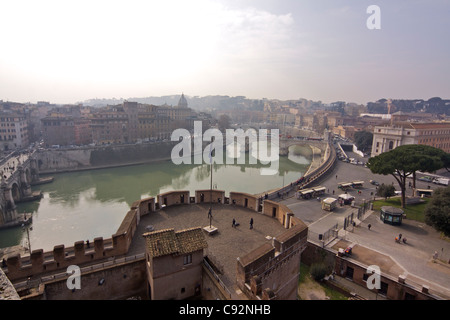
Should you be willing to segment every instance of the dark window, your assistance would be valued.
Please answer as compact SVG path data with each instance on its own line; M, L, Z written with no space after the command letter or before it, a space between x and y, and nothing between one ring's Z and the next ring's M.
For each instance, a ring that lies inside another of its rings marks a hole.
M192 255L190 254L186 255L183 258L183 263L184 265L191 264L192 262Z
M411 294L406 292L405 295L405 300L415 300L415 295Z
M392 150L393 148L393 141L390 141L389 144L389 150Z
M347 267L346 272L346 278L350 279L354 279L353 278L354 269L350 267Z
M387 293L388 288L388 284L384 282L381 282L380 289L379 288L378 293L383 294L381 295L386 295Z

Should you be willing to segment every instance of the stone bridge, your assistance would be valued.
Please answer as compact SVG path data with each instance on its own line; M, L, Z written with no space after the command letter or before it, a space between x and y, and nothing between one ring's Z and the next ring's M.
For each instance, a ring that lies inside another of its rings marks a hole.
M32 184L40 182L37 163L34 157L34 153L27 153L6 158L1 161L0 166L1 181L0 186L0 227L19 225L25 221L24 216L17 213L16 203L33 200L41 197L41 192L32 192L31 187Z
M285 156L283 155L288 155L289 147L296 145L303 146L310 146L315 147L319 149L324 153L327 147L327 141L319 140L302 139L293 138L291 139L280 139L279 142L279 154Z
M279 156L287 156L289 151L289 147L294 145L305 146L310 146L315 147L321 150L323 155L327 148L327 141L321 138L297 137L299 138L289 138L285 135L281 135L279 139ZM242 129L246 134L248 130L253 130L257 133L259 129L266 129L268 134L270 135L271 129L269 128L264 128L260 127L258 130L257 126L243 125L238 128L234 129ZM246 138L245 145L245 151L248 152L249 150L249 142ZM267 138L272 144L271 138ZM228 143L228 141L225 142Z

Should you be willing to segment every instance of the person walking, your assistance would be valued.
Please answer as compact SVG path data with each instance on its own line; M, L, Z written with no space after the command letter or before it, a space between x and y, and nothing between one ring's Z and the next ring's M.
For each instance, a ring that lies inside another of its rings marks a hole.
M250 229L253 229L253 218L251 218L250 221Z
M368 230L372 229L371 228L371 224L368 224Z
M235 228L236 226L236 222L234 218L233 217L232 223L232 227Z

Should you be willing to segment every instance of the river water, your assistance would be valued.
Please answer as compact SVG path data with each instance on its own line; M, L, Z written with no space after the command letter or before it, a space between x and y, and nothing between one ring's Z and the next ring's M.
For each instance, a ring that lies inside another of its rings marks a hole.
M92 243L95 237L110 238L116 231L133 202L143 198L174 190L189 190L193 197L195 190L210 188L211 183L210 172L211 168L209 164L193 165L176 165L170 160L147 164L56 174L52 183L36 186L32 190L42 190L43 198L38 201L18 204L18 211L32 213L33 221L28 231L32 250L38 249L51 250L56 245L72 246L76 241L89 239ZM261 193L281 187L303 176L311 161L311 149L306 146L294 146L289 149L289 156L279 158L278 173L274 175L261 175L261 167L269 168L260 164L250 165L222 164L213 166L213 189L225 190L227 197L230 191L244 192L252 194ZM0 248L18 245L28 246L27 233L22 227L0 230Z

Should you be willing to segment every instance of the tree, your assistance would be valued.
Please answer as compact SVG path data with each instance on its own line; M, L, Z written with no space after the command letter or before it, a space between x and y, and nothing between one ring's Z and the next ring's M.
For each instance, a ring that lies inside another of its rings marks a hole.
M436 189L432 198L427 204L424 211L425 217L425 222L429 225L433 226L437 230L443 232L446 236L450 236L450 186L445 188L440 188Z
M450 153L446 153L442 156L441 160L443 161L443 166L449 173L450 171Z
M316 264L312 264L310 269L310 273L314 280L319 281L323 280L327 273L327 267L322 263L314 263Z
M371 150L373 138L373 134L371 132L365 131L358 131L360 132L355 132L354 139L356 145L359 150L363 152L367 152L367 151Z
M401 204L404 209L406 205L406 181L408 176L413 175L415 176L416 171L432 172L438 170L444 166L443 158L445 157L445 152L439 149L430 146L420 145L404 145L369 159L367 165L371 172L377 174L392 175L399 184L401 192Z
M394 186L389 184L387 185L384 184L384 183L379 186L378 187L376 194L378 196L383 197L386 199L390 197L395 195L395 188Z

